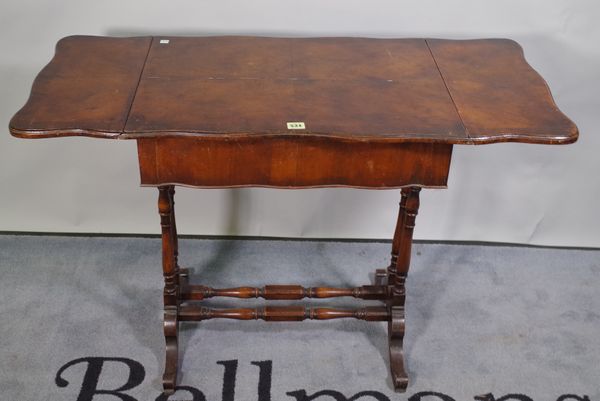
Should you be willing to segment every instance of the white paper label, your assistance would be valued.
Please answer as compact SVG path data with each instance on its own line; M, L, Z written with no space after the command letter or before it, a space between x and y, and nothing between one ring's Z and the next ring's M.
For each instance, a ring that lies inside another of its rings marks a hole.
M162 39L161 41L160 39L160 44L169 44L170 40L166 39Z
M290 129L294 130L297 129L305 129L305 125L304 122L287 122L287 128Z

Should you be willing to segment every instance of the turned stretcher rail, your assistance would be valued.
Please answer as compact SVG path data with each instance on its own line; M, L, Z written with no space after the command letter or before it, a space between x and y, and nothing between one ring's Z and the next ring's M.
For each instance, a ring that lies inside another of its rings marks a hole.
M209 298L216 297L251 298L263 298L269 300L297 300L305 298L322 298L345 297L352 297L367 300L383 300L387 299L387 286L377 285L378 286L368 285L351 288L313 287L308 288L297 285L268 285L261 288L257 287L242 287L219 289L198 285L186 285L182 287L181 296L181 300L194 301L198 301Z
M178 317L180 321L199 321L218 318L245 320L285 321L324 320L343 318L353 318L368 321L389 321L390 313L386 307L366 307L355 309L327 308L321 307L284 306L249 308L216 309L192 305L181 305Z

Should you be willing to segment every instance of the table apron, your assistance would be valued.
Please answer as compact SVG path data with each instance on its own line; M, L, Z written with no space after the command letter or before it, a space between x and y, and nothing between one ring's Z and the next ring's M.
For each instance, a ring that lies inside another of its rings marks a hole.
M452 151L452 144L412 142L373 142L323 137L289 137L275 136L259 137L251 136L229 137L192 136L186 137L137 138L141 181L142 186L180 185L203 188L214 187L266 187L289 188L324 187L395 188L407 186L446 187Z

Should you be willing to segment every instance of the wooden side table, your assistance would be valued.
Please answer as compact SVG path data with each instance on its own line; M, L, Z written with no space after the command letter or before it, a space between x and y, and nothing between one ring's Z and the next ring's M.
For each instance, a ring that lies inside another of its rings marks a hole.
M164 280L164 332L166 340L166 362L163 382L166 394L174 392L178 367L178 322L220 318L277 321L346 318L388 322L390 365L395 390L404 391L409 383L403 360L405 283L410 263L412 239L421 188L445 188L454 144L483 144L508 141L544 144L564 144L574 142L579 134L575 125L558 110L543 79L526 62L519 44L505 39L476 40L321 38L219 37L150 37L122 38L71 36L58 42L54 59L36 77L28 102L12 119L9 132L20 138L76 136L137 140L142 186L158 186ZM188 270L179 266L173 190L176 185L204 188L256 187L295 188L324 187L401 188L400 211L393 240L390 266L376 271L375 283L355 288L307 288L297 285L273 285L219 289L188 283ZM339 297L343 296L382 301L381 305L350 310L320 307L281 307L210 309L196 302L215 296L272 300Z

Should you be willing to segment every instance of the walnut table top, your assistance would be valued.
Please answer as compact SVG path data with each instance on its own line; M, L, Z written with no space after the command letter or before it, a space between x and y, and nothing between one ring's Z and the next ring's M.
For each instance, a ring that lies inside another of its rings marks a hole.
M569 143L577 139L577 128L557 108L544 81L525 61L521 47L513 41L502 39L466 40L339 38L200 37L149 37L121 38L74 36L62 39L57 45L55 57L36 78L28 102L10 123L10 132L19 137L86 136L121 138L198 135L245 136L251 135L320 136L373 141L414 142L439 142L455 144L474 144L508 141L539 143ZM305 129L288 129L288 122L303 122Z

